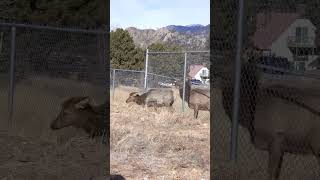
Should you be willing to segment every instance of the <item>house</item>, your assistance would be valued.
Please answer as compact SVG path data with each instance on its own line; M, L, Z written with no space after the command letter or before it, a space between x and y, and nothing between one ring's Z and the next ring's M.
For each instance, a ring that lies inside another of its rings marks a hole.
M316 34L316 27L310 20L303 17L304 13L305 6L300 4L296 7L296 12L281 13L277 12L261 12L257 14L256 21L256 31L253 37L253 42L256 48L262 51L263 56L268 56L272 55L287 58L296 70L310 70L315 68L308 65L317 59L318 55L315 55L316 46L315 42Z
M189 78L198 80L203 81L201 82L205 84L209 82L209 69L206 67L202 65L190 65L189 67L189 71L188 76ZM204 80L202 77L206 77L207 79Z

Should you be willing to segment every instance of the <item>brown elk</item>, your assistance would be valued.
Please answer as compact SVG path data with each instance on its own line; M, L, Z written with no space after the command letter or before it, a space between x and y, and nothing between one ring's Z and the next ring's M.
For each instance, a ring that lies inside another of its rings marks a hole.
M185 83L185 100L188 104L188 106L189 108L194 110L194 118L197 119L198 117L199 110L206 111L210 111L210 90L208 89L195 88L191 88L191 84L190 80L187 80ZM183 95L183 89L180 82L178 82L177 85L178 86L181 99L182 99Z
M58 116L51 122L50 127L53 130L57 130L66 127L71 126L83 129L92 138L96 136L104 136L109 134L106 131L107 125L110 121L106 116L106 112L109 106L107 102L103 104L98 106L91 105L89 97L70 97L61 104L62 108Z
M270 180L278 180L280 175L281 167L284 153L303 154L308 154L312 153L317 159L320 166L320 114L317 108L315 101L319 100L319 94L315 93L309 93L313 84L309 84L308 93L301 88L296 88L285 81L272 84L266 84L266 81L262 81L257 70L256 64L252 61L242 64L241 75L239 121L240 125L248 129L252 142L256 148L268 151L269 153L268 172ZM225 64L221 73L222 79L222 101L224 109L230 120L232 116L233 88L234 76L233 63ZM300 84L298 78L295 83ZM319 91L318 88L313 90Z
M172 106L174 102L174 97L173 92L171 89L163 88L164 89L161 88L157 89L150 89L146 92L142 94L137 93L139 92L134 92L130 93L128 98L126 101L126 103L134 102L135 103L142 106L153 107L172 107Z

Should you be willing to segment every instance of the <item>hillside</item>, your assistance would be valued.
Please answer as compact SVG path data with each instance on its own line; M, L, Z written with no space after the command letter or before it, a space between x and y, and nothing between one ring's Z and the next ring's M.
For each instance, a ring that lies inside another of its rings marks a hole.
M209 36L209 25L205 26L201 25L192 25L186 26L168 25L170 26L163 27L156 30L154 29L139 29L134 27L130 27L125 30L128 30L134 41L137 46L144 48L153 43L158 42L166 43L171 44L183 46L187 49L192 50L208 50L209 48L208 44Z

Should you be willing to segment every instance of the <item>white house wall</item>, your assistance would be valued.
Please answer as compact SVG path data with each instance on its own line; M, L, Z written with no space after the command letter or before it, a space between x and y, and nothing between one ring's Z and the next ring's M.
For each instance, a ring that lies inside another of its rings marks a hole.
M202 69L198 71L194 77L195 79L200 80L201 80L201 76L200 76L202 72L202 70L204 70L208 71L209 74L209 69L205 67L204 68L200 68Z
M273 53L277 56L280 56L288 58L288 60L292 62L294 57L293 54L288 47L288 37L291 36L295 36L296 34L296 27L303 26L307 26L308 28L308 36L313 37L317 36L316 35L315 31L316 29L316 27L312 24L310 20L306 19L298 19L287 28L287 30L282 33L276 41L272 44L270 48L272 53ZM308 64L317 58L317 56L309 56L308 60L309 61L305 63Z

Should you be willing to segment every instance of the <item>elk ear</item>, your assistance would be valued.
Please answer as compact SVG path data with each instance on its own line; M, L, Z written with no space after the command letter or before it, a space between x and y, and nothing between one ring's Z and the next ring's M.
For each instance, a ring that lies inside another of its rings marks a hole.
M87 107L87 104L88 106L90 102L90 98L88 97L84 97L84 98L79 101L79 102L75 104L75 107L78 109L85 109L83 108Z
M128 95L130 96L138 96L138 92L133 92Z

